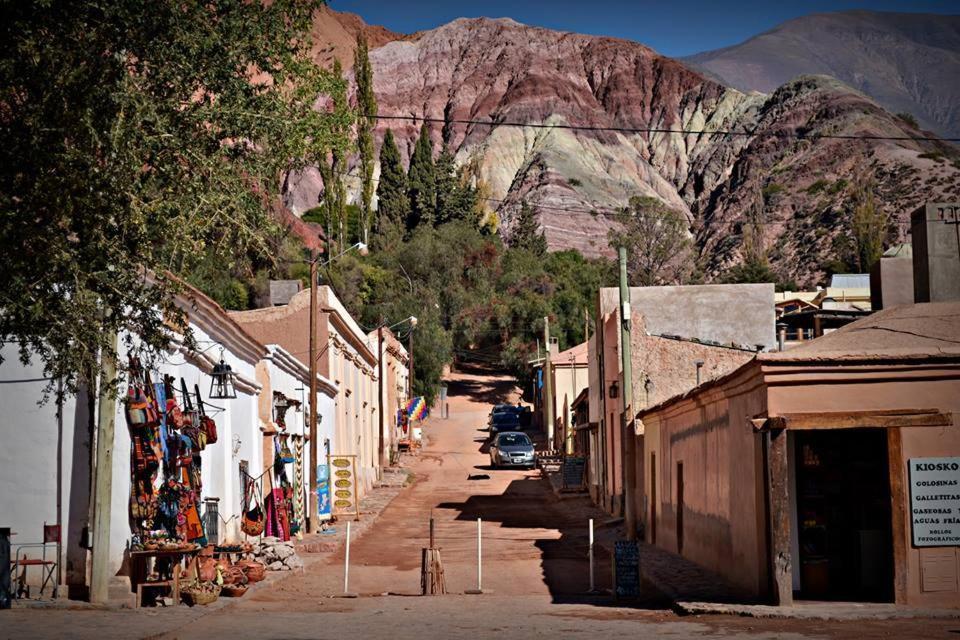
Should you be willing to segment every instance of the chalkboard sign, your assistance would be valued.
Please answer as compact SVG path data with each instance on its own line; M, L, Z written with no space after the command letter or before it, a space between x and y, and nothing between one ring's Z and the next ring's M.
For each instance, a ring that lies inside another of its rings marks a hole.
M583 489L586 460L584 457L575 457L569 456L564 458L562 469L563 487L566 489Z
M638 543L626 540L615 541L613 564L614 563L613 571L614 585L613 593L615 598L632 598L640 596L640 556Z

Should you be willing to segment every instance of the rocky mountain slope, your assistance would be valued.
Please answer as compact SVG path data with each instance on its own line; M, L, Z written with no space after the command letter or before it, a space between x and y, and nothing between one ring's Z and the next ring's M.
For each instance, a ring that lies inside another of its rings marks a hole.
M613 222L607 214L637 194L657 197L687 214L707 278L717 278L742 259L746 228L759 238L781 276L810 284L822 278L822 265L836 255L834 239L849 229L848 183L873 179L880 205L893 219L906 220L908 212L926 200L960 194L960 169L942 144L908 141L825 139L817 135L920 136L920 132L845 85L825 77L806 77L787 84L768 94L746 94L720 84L638 43L529 27L507 19L461 19L408 39L391 41L371 52L380 114L476 120L483 124L433 124L430 131L437 149L445 139L461 163L475 162L492 190L492 202L507 232L523 198L535 207L551 248L575 248L592 255L607 253L607 232ZM316 203L320 187L315 173L290 179L288 202L300 211ZM391 127L406 158L412 150L421 123L383 119L377 127L378 140ZM519 127L507 123L551 124L626 129L622 131ZM906 226L893 224L890 240L903 236ZM799 130L805 139L789 137Z
M314 13L310 34L313 46L311 51L314 61L321 66L329 68L335 59L339 60L344 68L350 68L353 63L354 49L357 35L361 33L366 37L370 48L375 48L404 37L381 26L368 25L357 15L345 12L337 12L324 5Z
M784 83L802 74L824 74L837 78L869 96L893 113L907 112L916 117L921 126L947 137L960 137L960 16L852 11L807 16L795 19L737 45L684 58L684 62L732 87L745 91L771 92Z

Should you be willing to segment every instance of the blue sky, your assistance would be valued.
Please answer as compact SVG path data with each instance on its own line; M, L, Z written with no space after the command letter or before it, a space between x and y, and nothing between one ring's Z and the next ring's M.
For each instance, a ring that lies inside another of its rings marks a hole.
M823 0L740 0L534 0L328 0L331 8L360 14L369 24L379 24L403 33L432 28L459 17L510 17L520 22L561 30L626 38L641 42L669 56L681 56L735 44L791 18L811 13L856 9L953 14L960 14L960 3L956 0L853 0L828 2Z

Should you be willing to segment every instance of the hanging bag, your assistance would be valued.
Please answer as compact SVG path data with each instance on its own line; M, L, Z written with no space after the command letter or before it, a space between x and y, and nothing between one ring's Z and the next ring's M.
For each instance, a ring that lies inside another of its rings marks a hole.
M206 437L207 444L215 444L217 441L217 428L216 424L212 418L206 415L205 409L200 392L199 386L195 384L195 389L200 417L200 427Z
M247 536L259 536L263 533L265 521L264 514L256 495L255 488L255 483L251 482L248 486L244 502L244 513L241 520L241 529Z

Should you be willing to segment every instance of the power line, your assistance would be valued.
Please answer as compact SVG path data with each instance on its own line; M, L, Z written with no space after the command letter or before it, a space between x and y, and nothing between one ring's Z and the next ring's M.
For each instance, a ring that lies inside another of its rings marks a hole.
M436 124L458 124L497 127L501 126L552 130L551 129L597 132L642 133L656 133L690 135L714 135L744 137L766 137L811 140L820 139L935 142L943 141L952 142L960 142L960 138L947 138L904 136L893 136L862 134L843 134L807 133L800 131L768 131L725 129L708 130L704 129L679 129L652 127L596 126L561 124L530 123L502 120L451 119L411 115L389 114L365 115L361 117L382 120L422 122Z
M618 217L631 215L621 210L597 208L588 209L584 208L561 207L554 205L546 205L532 202L531 206L537 209L542 209L594 216L601 215ZM709 222L709 227L714 228L719 226L734 225L786 225L791 221L755 221L739 219L737 220L724 220ZM479 200L506 205L519 206L521 202L513 200L484 197ZM364 177L353 173L339 171L334 173L339 176L360 179ZM892 219L891 222L900 225L910 225L910 220L902 220ZM380 183L379 179L371 178L371 182ZM700 222L708 223L705 219Z

